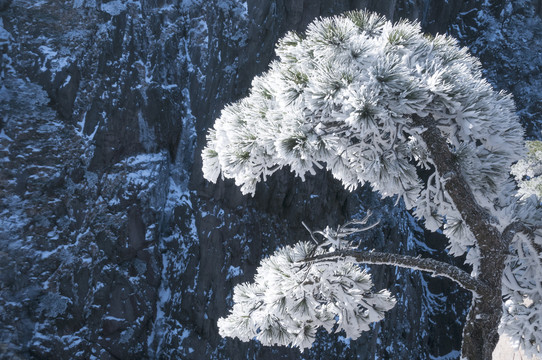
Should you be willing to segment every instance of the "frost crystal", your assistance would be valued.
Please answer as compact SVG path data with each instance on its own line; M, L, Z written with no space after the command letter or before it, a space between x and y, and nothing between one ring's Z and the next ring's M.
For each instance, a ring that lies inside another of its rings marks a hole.
M540 198L542 198L542 141L528 141L527 144L528 150L528 154L526 158L519 161L512 167L512 174L515 176L519 186L519 195L525 198L536 194Z

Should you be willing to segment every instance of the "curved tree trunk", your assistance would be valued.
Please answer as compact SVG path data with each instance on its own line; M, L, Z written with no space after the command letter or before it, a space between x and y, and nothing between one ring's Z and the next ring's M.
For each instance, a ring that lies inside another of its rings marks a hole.
M445 188L450 195L456 207L476 239L480 255L480 266L478 279L487 285L488 291L482 291L474 295L471 306L463 332L462 358L473 360L491 360L492 355L499 338L498 327L502 314L502 279L506 258L507 240L494 225L490 214L478 204L470 188L463 177L459 168L445 140L431 115L423 118L413 114L413 120L416 125L421 125L427 129L420 135L427 146L438 172L447 178Z
M501 293L500 288L490 294L474 299L465 324L463 332L462 354L462 358L473 360L477 359L484 360L491 360L493 352L499 339L498 328L502 313L502 308Z

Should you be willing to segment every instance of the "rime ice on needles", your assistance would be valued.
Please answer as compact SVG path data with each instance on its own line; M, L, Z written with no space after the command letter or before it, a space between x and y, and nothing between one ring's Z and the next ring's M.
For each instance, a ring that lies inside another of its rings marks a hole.
M235 287L233 299L234 305L231 314L218 320L218 326L222 336L237 337L241 340L246 341L256 338L265 345L291 345L303 349L311 346L315 338L317 328L324 327L328 332L344 330L347 336L355 339L359 337L361 332L369 330L370 323L382 320L385 312L394 306L395 301L388 291L373 292L370 275L355 264L343 258L335 262L310 263L304 260L315 255L322 254L325 250L311 243L301 242L293 246L286 246L262 262L252 284L245 283Z
M360 246L359 241L353 241L351 235L360 233L371 229L379 224L379 220L369 225L366 225L371 217L373 212L369 211L363 219L357 219L350 221L343 225L339 225L336 229L333 229L328 226L322 231L312 231L303 223L305 227L310 234L313 240L318 246L320 248L328 250L332 252L343 249L351 249ZM318 242L316 235L322 236L323 240Z
M290 32L279 41L276 50L279 60L272 63L268 72L254 79L249 96L226 107L208 135L207 147L203 151L203 171L206 178L215 182L220 175L234 179L244 193L253 194L257 183L286 165L301 178L324 166L350 190L366 182L385 196L399 195L409 208L415 208L415 216L425 219L427 229L435 230L444 224L446 234L451 240L449 248L452 254L461 255L468 251L468 261L476 266L478 254L475 248L475 241L444 188L445 178L433 171L427 182L419 177L416 167L434 170L434 165L420 136L423 129L414 125L410 117L415 114L421 117L431 114L454 152L463 174L480 204L493 212L500 191L508 181L509 166L524 155L523 132L515 115L513 102L509 95L495 92L481 76L480 63L452 38L443 35L431 36L422 33L418 24L404 21L393 24L378 15L357 10L340 16L318 20L309 25L305 35Z
M517 162L512 168L512 174L515 176L519 186L519 195L525 198L530 196L535 195L542 199L542 141L527 141L528 152L527 157Z
M540 357L542 353L542 213L541 199L533 195L518 203L515 207L515 217L533 229L532 234L519 233L511 245L511 251L513 255L509 257L503 276L504 313L499 330L514 340L516 346L521 347L528 356Z
M512 172L519 186L518 196L522 198L513 207L513 216L534 230L531 234L519 233L510 248L514 255L509 258L503 277L503 293L505 297L505 311L501 322L500 331L507 334L519 346L524 350L527 355L539 356L542 352L542 210L541 202L542 198L542 141L528 141L527 145L528 151L526 158L519 161L512 167Z

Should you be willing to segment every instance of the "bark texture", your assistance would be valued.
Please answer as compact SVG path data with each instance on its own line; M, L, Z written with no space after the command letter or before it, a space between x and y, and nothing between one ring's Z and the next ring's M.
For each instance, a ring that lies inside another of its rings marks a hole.
M306 262L332 261L337 258L347 257L351 257L357 262L364 264L385 265L389 265L414 270L418 270L431 273L434 276L439 276L447 278L455 282L465 289L475 293L484 293L490 291L485 284L472 277L465 271L453 265L440 261L428 258L424 258L398 254L386 253L371 251L347 250L337 250L337 251L316 256L305 260Z
M413 115L414 124L423 126L426 130L421 134L439 174L446 179L445 187L462 217L476 238L480 254L480 267L477 279L486 285L477 295L473 297L472 303L463 332L462 357L471 360L491 360L492 355L499 338L498 327L502 314L502 278L506 257L507 247L501 233L494 225L490 214L478 204L472 192L462 174L445 139L442 135L431 115L424 118Z

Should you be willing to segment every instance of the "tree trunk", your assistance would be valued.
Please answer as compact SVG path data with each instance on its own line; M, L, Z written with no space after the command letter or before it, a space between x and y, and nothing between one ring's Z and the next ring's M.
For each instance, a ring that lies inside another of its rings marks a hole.
M498 327L502 314L501 288L500 287L490 294L484 295L474 299L463 330L462 358L473 360L479 359L482 360L491 360L493 352L499 339Z
M462 217L475 237L480 256L480 265L478 279L487 285L486 290L474 294L472 303L463 332L462 358L472 360L491 360L493 351L499 339L498 327L502 314L502 279L506 257L507 242L499 230L494 226L492 218L488 211L479 206L469 186L462 175L461 171L451 152L447 143L437 126L431 114L423 119L414 114L412 118L416 125L427 128L421 135L433 160L439 174L446 177L445 189L449 194Z

